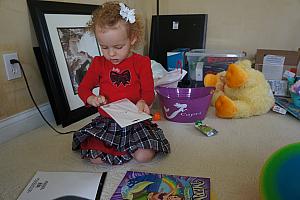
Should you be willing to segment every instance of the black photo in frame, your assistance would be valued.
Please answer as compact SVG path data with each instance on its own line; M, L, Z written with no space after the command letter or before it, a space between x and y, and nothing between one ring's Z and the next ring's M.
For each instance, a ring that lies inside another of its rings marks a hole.
M93 12L98 6L94 5L43 1L31 0L27 0L27 2L38 41L39 47L34 48L35 53L42 76L53 113L57 124L65 127L97 112L97 109L92 107L86 108L78 96L76 90L80 80L84 72L88 67L92 56L100 55L100 49L94 36L86 36L85 40L81 40L83 37L83 31ZM81 63L83 64L72 68L70 62L75 59L80 60L77 64ZM73 33L72 41L65 38L69 33ZM66 49L64 45L73 43L71 50ZM81 74L75 76L78 70ZM97 90L92 92L98 94ZM83 57L87 59L82 61ZM78 38L75 41L73 38Z

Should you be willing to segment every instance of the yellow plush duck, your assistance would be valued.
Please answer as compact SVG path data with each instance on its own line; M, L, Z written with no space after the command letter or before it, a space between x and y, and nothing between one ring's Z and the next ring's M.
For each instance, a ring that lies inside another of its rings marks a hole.
M255 115L260 115L266 113L271 109L274 104L274 97L271 91L270 87L263 74L259 71L251 68L251 62L248 60L242 60L228 66L228 69L215 75L213 74L207 74L204 79L204 83L205 87L212 86L216 88L214 94L212 98L212 105L214 105L216 109L216 115L221 118L238 118L249 117Z

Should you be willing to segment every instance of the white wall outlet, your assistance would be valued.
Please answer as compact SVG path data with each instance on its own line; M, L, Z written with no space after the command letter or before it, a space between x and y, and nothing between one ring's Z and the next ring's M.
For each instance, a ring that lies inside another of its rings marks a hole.
M14 59L18 60L18 57L16 52L13 53L3 54L3 58L6 71L7 79L10 80L14 79L19 78L22 76L22 72L18 63L12 64L11 65L10 60Z

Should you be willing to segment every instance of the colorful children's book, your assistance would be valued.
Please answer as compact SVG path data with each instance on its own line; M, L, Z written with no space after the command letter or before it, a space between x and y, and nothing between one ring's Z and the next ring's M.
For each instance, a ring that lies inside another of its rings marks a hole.
M119 185L110 200L155 200L159 199L190 200L210 200L210 178L197 177L162 174L144 172L128 171Z
M275 97L275 103L283 108L288 112L295 117L300 120L300 108L296 106L292 103L291 98L283 97Z

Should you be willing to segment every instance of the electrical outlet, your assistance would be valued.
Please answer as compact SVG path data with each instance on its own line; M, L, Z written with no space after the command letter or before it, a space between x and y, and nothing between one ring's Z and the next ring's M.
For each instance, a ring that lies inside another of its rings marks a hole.
M3 54L3 58L6 71L7 79L10 80L18 78L20 78L22 74L20 67L18 63L12 64L11 65L10 60L14 59L18 60L18 57L16 52L13 53Z

